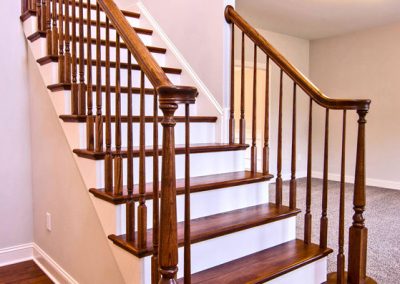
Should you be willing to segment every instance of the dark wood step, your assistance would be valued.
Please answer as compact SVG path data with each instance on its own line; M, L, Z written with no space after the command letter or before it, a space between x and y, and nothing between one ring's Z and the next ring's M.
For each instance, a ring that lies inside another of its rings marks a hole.
M71 123L85 123L87 118L87 115L60 115L60 120L61 118L64 122ZM217 117L207 116L190 116L190 122L193 123L214 123L217 121ZM174 116L175 120L177 123L181 123L185 122L185 117L183 116ZM145 122L148 123L153 123L154 117L152 116L146 116L145 118ZM133 116L133 122L135 123L139 123L139 116ZM121 119L122 123L127 123L127 116L121 116ZM111 116L111 122L115 122L115 116ZM158 119L160 123L162 119L160 115ZM103 116L103 120L105 123L105 116Z
M305 244L304 241L297 239L244 257L200 272L193 274L191 280L192 284L198 284L202 283L213 284L231 284L244 283L249 284L262 283L266 282L325 257L333 252L330 248L322 249L317 245L313 244ZM183 279L179 279L178 283L184 284Z
M206 143L199 144L194 144L190 145L190 154L219 152L234 151L246 150L248 147L248 145L236 144ZM100 160L104 159L106 153L105 151L99 152L92 151L84 149L75 149L72 151L80 157L95 160ZM185 153L185 145L176 145L175 152L178 156ZM145 155L148 156L154 156L153 146L146 146ZM139 147L133 147L133 157L135 158L139 157ZM127 149L122 147L121 154L123 158L127 158ZM159 155L162 155L162 146L159 146ZM115 149L112 149L112 155L115 155L116 153Z
M241 171L239 172L235 172L195 177L190 177L190 191L193 193L224 188L231 187L260 182L267 181L273 178L273 176L268 174L254 173L247 171ZM139 192L138 185L134 185L134 194L130 197L127 193L127 188L124 186L122 195L116 195L111 193L107 193L104 189L90 189L91 193L98 198L116 205L121 204L133 199L133 200L137 201L139 197ZM151 199L153 196L153 183L146 183L146 199ZM177 179L177 195L184 194L184 179Z
M298 208L293 210L285 206L277 206L271 203L266 203L268 204L259 205L205 217L191 220L191 243L193 244L251 228L295 216L301 211ZM147 247L144 249L139 249L136 242L137 241L127 242L125 235L118 236L110 234L109 239L113 241L116 245L135 255L135 256L142 257L152 254L152 231L150 228L147 235ZM184 222L180 222L178 225L178 245L183 247L184 235ZM222 283L226 282L218 282Z
M54 92L61 91L70 91L71 89L71 84L69 83L59 83L55 84L52 84L47 87L50 91ZM145 88L145 94L148 95L154 95L154 89L152 88ZM134 87L131 90L133 94L140 94L140 88ZM128 92L128 88L126 87L121 87L121 94L127 94ZM115 93L116 87L114 86L110 86L110 89L111 93ZM101 88L103 93L106 91L106 87L104 84ZM92 87L92 91L95 92L97 87L98 86L94 85Z
M30 41L33 42L40 38L46 38L46 33L41 31L34 33L26 38ZM148 50L153 53L164 54L168 51L164 48L151 46L147 46ZM116 41L114 41L110 40L109 43L110 47L116 47ZM90 41L90 42L94 47L96 44L96 38L92 37ZM127 47L125 43L121 41L120 46L121 49L126 49ZM100 41L100 45L105 46L106 46L106 41L107 40L103 39ZM85 36L84 40L84 44L88 42L88 40ZM79 36L75 39L77 40L77 45L79 42Z
M37 60L37 61L40 65L44 65L52 62L54 63L58 63L58 58L60 57L51 55L49 56L45 56ZM182 69L176 68L166 67L162 67L165 73L171 74L175 74L179 75L182 73ZM121 63L120 64L120 68L123 69L128 69L128 64L123 62ZM135 70L140 70L140 68L138 64L132 64L132 69ZM116 67L116 62L111 60L110 65L111 69ZM97 61L98 60L91 60L92 66L96 68ZM101 66L104 67L106 66L106 61L102 60L101 61ZM84 64L87 65L88 61L87 59L84 59Z
M21 21L24 21L28 19L28 18L32 16L36 16L36 11L32 10L26 10L20 17ZM140 14L136 12L121 10L122 13L127 17L136 18L140 18ZM92 10L96 10L96 6L95 4L91 4L90 9ZM86 4L88 3L83 3L83 8L86 9L88 5ZM79 3L80 2L76 1L77 6L78 8ZM72 1L70 0L69 3L72 4ZM85 15L87 14L85 13L84 13Z

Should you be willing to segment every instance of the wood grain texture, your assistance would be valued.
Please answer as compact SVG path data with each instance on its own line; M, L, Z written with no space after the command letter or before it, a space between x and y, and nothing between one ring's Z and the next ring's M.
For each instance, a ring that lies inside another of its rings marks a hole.
M268 203L266 204L258 205L223 213L196 219L192 219L191 224L191 242L192 244L229 234L284 219L295 216L301 211L297 209L292 210L285 206L278 207L274 204ZM117 245L131 253L139 257L142 257L151 254L152 249L151 236L151 228L148 232L148 237L147 248L140 250L135 242L126 242L125 235L118 236L112 235L108 237ZM184 245L184 222L177 223L177 243L180 247Z
M205 144L200 143L190 145L189 150L191 154L220 152L246 150L248 147L248 145L233 144L223 144L215 143ZM73 149L74 153L81 157L95 160L99 160L104 159L106 152L101 152L89 151L86 149ZM155 151L153 146L146 146L144 151L145 156L154 156L155 154L162 155L162 146L158 146L157 152ZM185 145L175 145L175 151L176 155L184 154L185 150ZM132 157L138 158L140 154L140 150L139 147L132 147ZM124 159L128 157L128 148L121 148L121 155ZM111 154L114 156L116 153L115 149L111 149Z
M273 175L264 175L260 173L252 173L249 171L244 171L240 172L235 172L197 177L192 177L190 180L190 189L191 193L199 192L242 185L266 181L272 179ZM99 189L91 188L89 191L97 197L113 204L121 204L130 199L134 199L136 202L139 198L139 190L138 185L135 185L133 191L133 196L129 195L125 186L121 197L111 193L107 193L105 189ZM153 198L154 187L153 183L146 183L146 199L150 199ZM184 179L177 179L177 194L180 195L184 193L185 184Z
M192 283L221 284L219 283L230 284L238 283L259 284L269 281L324 257L330 254L333 250L329 249L322 249L318 246L314 244L306 245L302 240L294 240L282 244L230 262L212 268L192 275ZM184 283L180 279L178 283Z
M15 264L0 267L0 283L22 283L43 284L49 284L53 283L48 277L34 262L35 261L29 260L31 261L27 261Z

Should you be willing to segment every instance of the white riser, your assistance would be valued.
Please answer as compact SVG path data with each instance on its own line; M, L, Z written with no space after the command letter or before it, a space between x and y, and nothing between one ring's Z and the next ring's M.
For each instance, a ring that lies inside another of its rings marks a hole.
M58 63L53 62L44 65L40 67L47 75L45 84L50 85L59 83L58 74ZM132 70L132 87L140 87L140 70ZM127 69L120 69L120 83L122 87L127 87L128 83L128 74ZM167 76L174 85L180 85L180 75L176 74L167 74ZM110 68L110 85L115 87L116 83L116 68ZM102 66L101 71L102 85L106 85L106 68ZM95 86L97 77L96 67L94 64L92 67L92 82ZM145 76L145 88L153 88L153 86ZM86 82L87 79L87 65L85 65L84 74ZM77 81L79 81L79 74L77 74Z
M224 173L239 171L244 171L243 159L244 151L236 151L232 152L205 153L197 154L190 154L190 176L192 177L201 176ZM96 183L95 187L100 188L104 188L104 160L99 161L95 161L96 165ZM184 178L185 168L184 155L176 155L176 179ZM146 182L152 182L153 176L153 157L146 157L145 164L146 178ZM134 178L136 182L138 182L139 172L139 159L134 157ZM123 172L126 173L127 165L127 159L123 159ZM127 175L124 174L123 184L127 184ZM161 156L159 161L160 169L161 167ZM160 170L159 174L161 174Z
M191 136L190 134L192 144L207 143L212 143L215 139L215 125L211 123L194 123L190 125L191 132ZM183 145L185 141L184 140L184 134L185 132L183 123L177 123L175 128L176 136L175 140L177 144ZM153 125L150 123L145 123L145 145L149 146L153 145ZM80 123L80 134L81 132L80 147L81 149L86 148L86 123ZM139 129L139 123L134 123L132 129L133 127L133 138L132 138L134 147L139 145L140 132ZM121 129L122 147L127 147L127 123L121 123ZM112 129L112 145L115 146L115 124L113 123L111 127ZM158 135L159 139L159 146L162 142L162 127L159 123ZM105 135L105 124L103 124L103 131L104 137ZM105 137L103 139L103 145L105 145Z
M54 92L50 94L57 99L63 101L63 105L60 109L60 114L71 114L71 92L69 91L61 92ZM153 107L154 97L151 95L145 95L145 116L153 116ZM140 115L140 97L137 93L132 96L132 115ZM123 93L125 94L121 94L121 115L127 115L127 94ZM180 104L174 115L177 116L185 116L185 105ZM115 93L111 93L110 97L111 103L111 115L114 115L116 111L115 108ZM106 106L105 99L105 93L102 93L102 114L105 115ZM95 115L96 107L96 94L97 93L93 92L93 112ZM196 115L196 104L190 106L190 115ZM163 112L159 108L158 113L159 116L163 116Z
M131 25L133 25L137 26L140 20L137 18L130 17L126 17L126 18ZM91 16L92 20L96 19L96 11L97 10L93 9L91 11ZM101 21L105 22L106 16L105 18L105 13L101 11L100 14ZM83 18L86 19L87 17L87 9L85 8L83 8ZM79 17L79 9L77 4L76 9L76 16ZM70 17L72 17L72 7L70 3ZM65 16L66 9L64 4L63 8L64 14ZM95 4L96 2L97 1L93 0L91 2L91 4ZM57 10L58 12L59 5L57 5ZM85 3L88 2L84 0L83 2Z
M268 192L266 182L260 183L239 186L195 193L191 194L191 219L199 218L212 215L261 204L266 204L268 201ZM111 232L118 235L126 233L126 205L117 205L115 209L116 211L116 223L115 232ZM177 214L178 222L184 221L184 195L177 195ZM146 205L148 210L147 217L148 228L152 228L153 216L153 204L152 200L147 200ZM139 202L135 202L135 207L137 208ZM203 206L207 203L207 207Z

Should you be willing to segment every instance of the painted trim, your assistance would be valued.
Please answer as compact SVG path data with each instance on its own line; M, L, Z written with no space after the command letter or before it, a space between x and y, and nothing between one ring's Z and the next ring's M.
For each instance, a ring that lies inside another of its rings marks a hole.
M79 282L77 281L69 274L53 259L38 246L37 244L33 243L33 248L34 252L33 255L33 259L35 262L51 280L57 284L60 283L64 283L79 284ZM52 268L53 272L48 271Z
M181 65L183 69L187 72L194 82L196 86L202 94L204 94L213 105L221 116L223 113L223 109L222 107L215 98L211 92L195 72L188 62L169 38L155 19L150 13L143 3L139 1L137 4L139 8L141 13L148 21L152 26L154 30L160 37L166 45L169 51L171 51Z
M23 244L5 248L0 249L0 267L26 261L32 259L33 253L33 243L26 243L28 244Z
M386 180L378 179L367 178L366 180L366 184L367 186L371 186L385 188L389 189L400 190L400 182ZM340 181L340 174L330 173L328 175L328 179L332 181ZM318 171L313 171L312 174L314 178L323 178L323 173ZM345 178L346 182L353 183L354 183L354 176L346 175Z

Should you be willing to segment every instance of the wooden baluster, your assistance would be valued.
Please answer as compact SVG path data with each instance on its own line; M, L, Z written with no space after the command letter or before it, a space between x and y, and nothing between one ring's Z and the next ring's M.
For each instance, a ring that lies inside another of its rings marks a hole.
M86 89L84 73L84 26L83 19L83 0L79 0L79 74L78 97L78 114L81 115L85 115L86 113ZM86 43L90 46L90 42Z
M72 1L71 3L72 13L72 38L71 45L72 43L71 66L72 77L71 88L71 110L72 114L77 115L79 111L78 112L79 107L78 96L79 91L78 89L79 87L77 83L77 60L78 62L77 55L77 37L76 24L77 20L76 13L76 1Z
M254 57L253 78L253 97L252 118L252 135L251 156L251 172L255 173L256 171L257 173L257 151L256 140L257 136L256 132L257 126L256 122L257 120L257 70L257 46L258 45L254 44Z
M106 75L105 79L106 83L106 102L105 100L106 108L106 144L105 167L105 191L112 194L113 178L113 160L111 146L112 141L111 140L111 99L110 76L110 25L109 20L110 19L106 18L106 52L105 50L106 56Z
M91 35L91 9L87 9L87 52L86 56L87 60L87 89L87 111L86 128L87 150L92 151L94 150L94 128L93 105L93 91L92 86L93 88L92 79L92 54ZM87 0L87 4L90 8L91 0Z
M320 222L320 247L324 249L327 248L328 230L328 219L327 215L328 197L328 162L329 152L328 154L329 148L329 109L326 109L325 122L325 134L324 151L323 182L322 205L322 214Z
M52 35L51 26L52 28L51 21L52 17L51 16L51 5L50 0L46 0L45 3L46 11L45 9L46 17L46 26L45 24L46 34L47 51L47 55L51 56L52 54Z
M28 0L21 0L21 14L25 13L28 9Z
M311 98L310 97L309 110L309 118L308 141L308 150L307 169L307 173L306 196L306 206L305 221L304 236L304 240L306 244L310 244L311 242L312 223L311 204L311 198L312 176L312 102L313 102Z
M161 123L163 127L162 171L161 178L161 199L160 222L160 235L159 258L161 278L159 283L166 284L176 284L176 278L178 259L177 219L176 196L176 178L175 155L175 143L174 128L176 124L174 117L174 113L178 107L177 102L187 103L194 100L198 90L187 87L175 88L167 87L160 87L157 89L160 99L160 107L164 115Z
M102 106L102 88L101 90L102 80L101 51L101 29L100 25L101 21L100 14L100 7L97 2L96 9L96 107L95 130L95 142L96 140L95 152L99 152L103 151L103 127Z
M290 191L289 206L292 210L296 208L297 189L296 172L296 158L297 154L296 147L296 141L297 121L296 117L297 113L297 107L296 103L297 99L297 85L294 81L293 88L293 100L292 123L292 138L291 161L291 168Z
M178 258L177 224L176 201L176 180L175 157L175 148L174 129L176 122L174 118L174 114L177 108L177 104L166 102L160 103L160 107L163 112L164 116L161 123L163 127L163 150L162 163L161 186L160 230L159 263L161 277L159 283L162 284L176 284L176 278ZM162 95L162 91L158 90L161 97Z
M63 1L65 0L59 0L59 11L58 15L59 27L59 41L58 39L59 46L58 67L58 77L59 83L65 83L65 67L64 46L64 31L63 16L64 18L63 9Z
M41 0L36 0L36 9L37 25L37 29L38 31L42 31L43 30L42 23L42 13L41 4Z
M71 83L71 60L70 43L71 39L70 32L70 4L69 0L65 0L65 33L64 37L65 41L65 71L64 76L65 74L64 82L67 83Z
M280 81L279 102L278 127L278 133L277 154L277 168L276 189L276 205L278 206L282 205L282 173L281 175L282 167L282 119L283 97L283 71L281 68L280 75Z
M134 185L133 168L133 131L132 126L133 128L132 109L132 55L128 50L127 55L127 79L128 83L127 85L128 89L127 108L127 135L128 139L127 144L127 186L128 194L132 194Z
M348 273L348 282L357 284L366 283L367 278L366 275L366 267L367 261L366 257L367 253L367 243L368 231L364 224L365 220L363 215L365 208L366 201L365 184L365 126L366 122L365 117L368 111L364 110L357 111L359 116L358 123L357 153L356 158L356 164L355 177L353 207L354 208L353 223L349 231L349 250Z
M140 128L139 163L139 195L138 218L138 244L139 248L145 248L147 240L147 208L145 203L146 185L145 162L145 105L145 76L143 71L141 71L140 84Z
M234 25L233 22L231 26L232 31L231 38L231 72L230 77L231 75L230 94L230 109L229 130L229 143L232 144L235 142L235 120L234 115L235 111L234 106L235 108L234 100L235 102L235 89L234 91L235 85L234 86L235 78L235 55L234 57L235 45L234 35L235 33Z
M127 114L127 178L127 188L129 199L126 204L127 211L126 218L126 237L128 241L133 241L135 237L135 206L133 198L134 177L133 174L133 138L132 123L133 125L132 116L132 71L131 54L128 50L127 55L127 79L128 83Z
M57 54L58 56L58 36L57 17L57 0L52 0L52 25L53 23L52 30L52 50L51 54L56 56Z
M269 66L269 57L267 54L266 61L266 77L265 98L265 108L264 129L264 138L263 157L263 174L268 174L269 172L269 79L270 75Z
M157 90L154 90L153 111L153 237L153 244L152 267L152 283L157 284L160 278L159 267L159 258L158 254L159 244L159 185L159 166L158 127L158 97Z
M343 112L343 120L342 141L342 145L341 168L340 193L340 199L339 222L339 239L338 244L337 267L337 284L345 284L345 266L344 243L344 228L345 224L344 220L345 216L345 187L346 189L345 180L345 170L346 148L346 109Z
M191 229L190 224L191 220L190 207L190 147L189 149L190 141L190 133L189 108L189 104L185 104L185 206L184 213L185 211L184 244L184 284L191 284Z
M42 31L46 31L47 23L47 4L46 0L42 0L41 11L41 25Z
M123 183L123 170L121 150L121 94L120 71L120 36L116 33L116 77L115 100L115 139L116 153L114 157L114 194L118 195L122 195Z
M241 68L241 95L240 116L240 130L239 128L240 133L239 142L240 144L244 144L246 143L245 136L245 35L243 31L242 34L242 39Z

